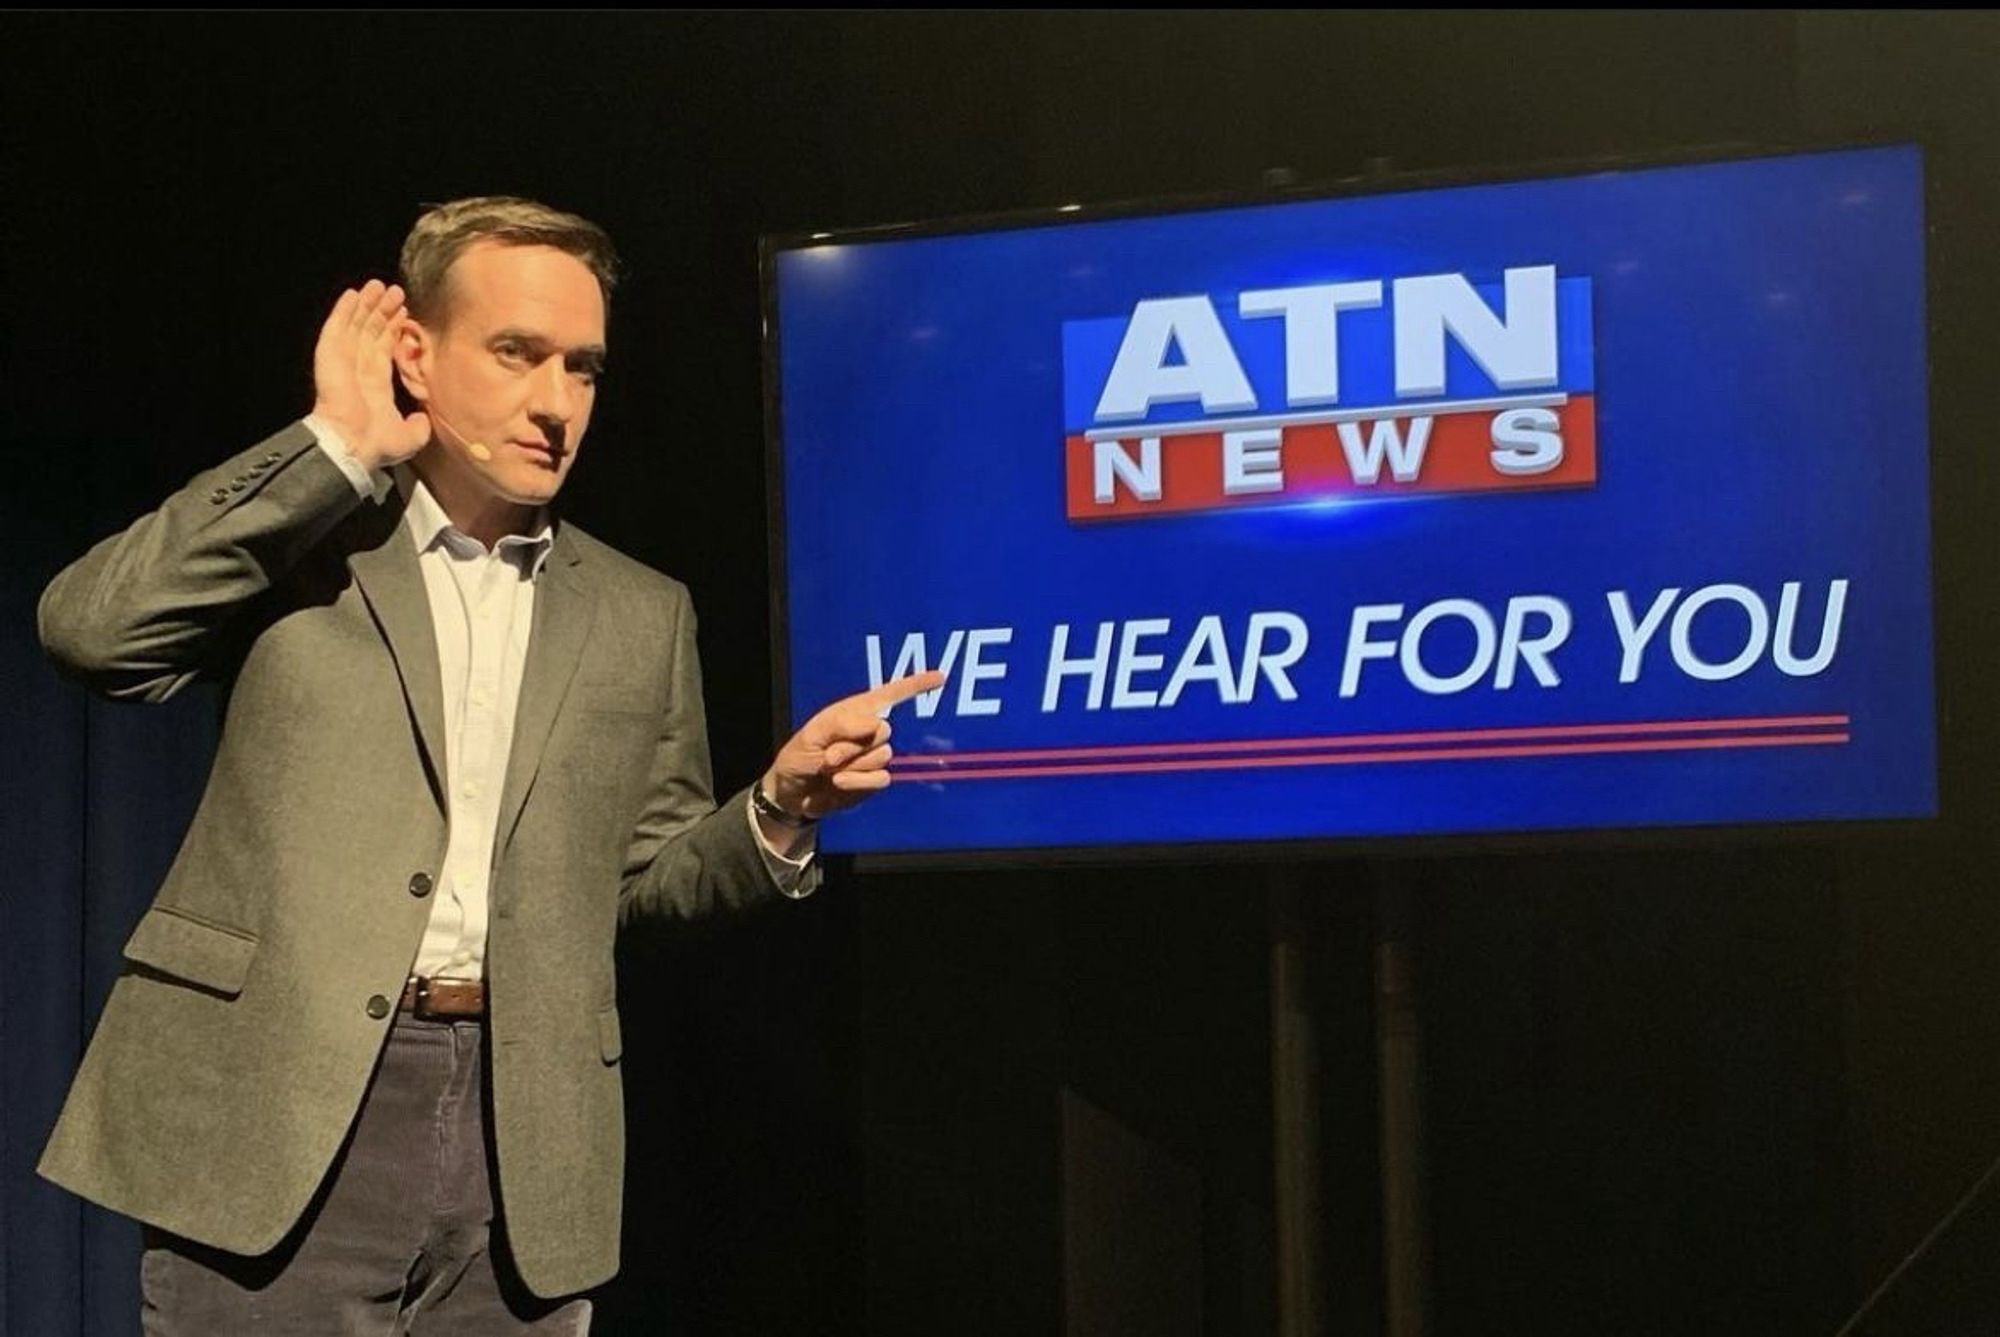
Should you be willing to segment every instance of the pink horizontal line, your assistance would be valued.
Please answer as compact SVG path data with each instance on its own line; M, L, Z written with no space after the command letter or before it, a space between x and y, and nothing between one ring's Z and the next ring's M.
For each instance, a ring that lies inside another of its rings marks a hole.
M1326 747L1373 747L1393 745L1654 734L1692 731L1761 730L1790 727L1847 727L1850 716L1838 714L1516 727L1463 730L1344 735L1282 739L1264 739L1051 748L953 753L904 754L898 757L898 766L929 765L956 767L964 764L1042 759L1092 759L1293 750Z
M1512 745L1504 746L1415 749L1380 752L1339 752L1260 757L1235 757L980 768L959 771L927 770L912 774L900 766L891 769L901 781L945 781L1077 775L1261 768L1441 760L1491 759L1562 755L1830 744L1845 744L1851 740L1848 732L1776 735Z

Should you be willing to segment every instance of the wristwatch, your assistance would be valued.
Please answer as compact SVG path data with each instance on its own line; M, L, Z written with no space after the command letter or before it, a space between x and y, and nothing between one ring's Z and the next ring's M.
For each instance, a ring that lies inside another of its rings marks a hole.
M805 829L817 824L819 818L788 812L765 794L760 781L751 788L750 799L753 809L759 814L783 826L795 829Z

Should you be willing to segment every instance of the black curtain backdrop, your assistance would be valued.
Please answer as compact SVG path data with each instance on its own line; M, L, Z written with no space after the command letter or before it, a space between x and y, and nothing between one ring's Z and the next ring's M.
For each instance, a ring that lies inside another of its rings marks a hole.
M137 1230L36 1180L31 1169L139 914L200 795L216 704L198 691L163 708L107 707L57 679L34 643L33 602L52 572L199 469L306 411L313 332L341 287L387 270L420 203L500 190L540 196L606 223L630 262L612 317L612 374L564 505L595 534L689 583L698 602L719 784L742 784L764 764L771 739L757 236L1039 206L1254 188L1275 167L1309 181L1388 169L1513 168L1598 155L1892 132L1920 134L1931 150L1937 616L1946 819L1925 834L1833 835L1299 863L1279 872L1311 888L1329 1331L1376 1331L1382 1307L1368 940L1375 889L1408 894L1421 998L1433 1334L1828 1334L2000 1149L2000 907L1997 897L1992 523L2000 479L1987 428L2000 185L2000 20L1989 14L1724 13L0 15L0 721L0 1333L37 1337L135 1332ZM1267 924L1271 869L1190 864L832 878L821 897L735 929L634 933L619 948L630 1128L625 1271L600 1299L600 1334L1058 1334L1064 1320L1062 1111L1074 1100L1200 1182L1200 1331L1218 1337L1274 1331Z

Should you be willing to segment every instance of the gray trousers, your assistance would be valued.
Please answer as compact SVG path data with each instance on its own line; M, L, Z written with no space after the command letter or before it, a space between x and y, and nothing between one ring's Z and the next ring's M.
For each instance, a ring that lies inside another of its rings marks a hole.
M488 1334L587 1334L591 1310L589 1300L537 1301L517 1279L495 1219L484 1105L483 1027L476 1021L420 1021L400 1013L349 1139L298 1227L271 1253L253 1258L228 1254L149 1228L141 1271L143 1331L149 1337L231 1337L235 1334L294 1334L333 1337L484 1337Z

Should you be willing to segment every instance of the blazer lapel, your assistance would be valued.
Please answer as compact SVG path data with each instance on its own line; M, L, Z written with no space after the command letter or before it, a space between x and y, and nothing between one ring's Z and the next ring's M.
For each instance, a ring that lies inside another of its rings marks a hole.
M595 609L595 592L580 570L581 553L559 523L552 548L537 583L531 631L516 710L514 730L496 829L496 857L506 849L538 770L551 732L564 703L587 640Z
M362 545L351 554L347 562L394 659L412 720L430 772L436 798L443 808L447 789L443 702L435 631L414 543L403 520L404 504L400 495L392 490L382 502L364 509L359 522L363 528Z

